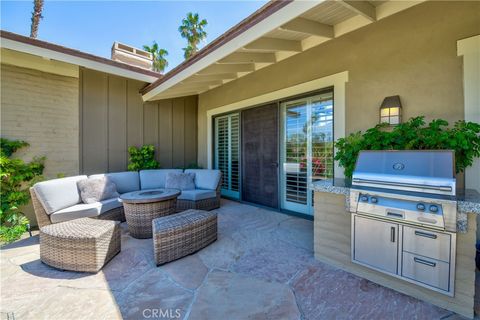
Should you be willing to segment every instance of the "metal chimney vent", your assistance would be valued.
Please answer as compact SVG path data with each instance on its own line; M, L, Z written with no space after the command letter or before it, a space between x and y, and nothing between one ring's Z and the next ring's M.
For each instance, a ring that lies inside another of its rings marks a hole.
M124 63L145 69L152 70L153 62L153 58L152 54L146 51L123 44L118 42L114 42L112 46L111 55L112 60Z

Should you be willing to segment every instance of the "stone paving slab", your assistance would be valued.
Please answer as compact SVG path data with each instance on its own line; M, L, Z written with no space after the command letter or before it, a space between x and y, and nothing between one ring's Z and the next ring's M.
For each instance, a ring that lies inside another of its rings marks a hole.
M224 200L220 209L217 209L219 234L216 242L192 255L159 267L155 267L152 239L136 239L129 236L126 224L122 224L122 252L97 274L79 273L57 270L40 262L38 236L21 240L0 249L0 309L1 319L13 314L16 319L51 319L55 320L100 319L306 319L460 319L459 316L425 302L401 294L317 261L313 258L313 222L272 211Z
M215 270L208 275L207 281L199 288L196 300L192 308L189 319L228 319L232 320L239 319L300 319L300 313L297 307L294 294L288 286L274 282L262 281L255 278L241 275L234 273Z

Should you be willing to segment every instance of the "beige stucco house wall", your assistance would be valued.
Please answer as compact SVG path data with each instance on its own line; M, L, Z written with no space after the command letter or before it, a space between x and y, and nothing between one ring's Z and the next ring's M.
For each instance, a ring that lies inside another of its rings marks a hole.
M453 122L464 117L462 58L457 56L457 40L480 34L480 2L475 1L459 2L433 2L429 1L416 6L313 48L304 52L199 95L198 126L198 161L202 166L207 166L207 111L216 108L257 96L342 72L347 71L348 75L345 91L345 128L346 134L371 127L378 123L379 107L384 97L399 94L402 100L404 119L425 114L428 121L434 118L443 118Z

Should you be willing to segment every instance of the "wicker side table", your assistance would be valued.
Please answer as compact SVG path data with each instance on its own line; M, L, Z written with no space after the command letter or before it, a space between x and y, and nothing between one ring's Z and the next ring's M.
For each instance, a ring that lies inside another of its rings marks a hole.
M156 218L173 214L176 210L177 197L180 195L180 191L175 189L152 189L150 190L142 190L123 194L120 198L122 200L129 232L132 237L143 239L152 237L152 220Z
M87 218L73 220L45 226L40 229L40 257L42 262L58 269L83 272L97 272L121 250L121 237L119 223L118 221L112 221Z
M157 266L183 257L193 253L205 247L213 242L217 239L217 213L191 209L186 211L165 217L158 218L152 221L154 249L154 255Z

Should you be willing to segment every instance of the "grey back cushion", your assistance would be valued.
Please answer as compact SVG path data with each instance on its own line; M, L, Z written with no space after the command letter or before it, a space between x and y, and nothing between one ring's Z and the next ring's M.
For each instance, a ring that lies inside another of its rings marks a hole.
M140 190L140 186L139 173L135 171L128 171L126 172L120 172L101 174L97 174L89 176L89 178L98 178L106 176L116 185L117 192L121 194L129 192L136 191Z
M184 171L181 169L154 169L152 170L141 170L139 174L140 176L140 182L142 190L146 189L150 189L165 188L165 184L168 173L181 173Z
M81 202L81 199L79 191L77 187L77 181L88 178L84 175L80 176L76 176L57 179L50 180L37 183L33 186L35 192L39 200L47 213L47 214L51 214L56 211L75 205Z
M170 188L184 190L194 190L195 188L195 182L194 184L195 174L193 173L168 173L167 178L166 176L165 188Z
M184 173L195 173L195 187L198 189L204 189L215 190L219 183L221 176L221 170L197 169L187 169Z
M77 181L77 185L80 192L81 200L82 198L83 203L89 204L102 201L103 200L115 198L119 197L116 186L109 177L102 177L100 178L90 178Z

